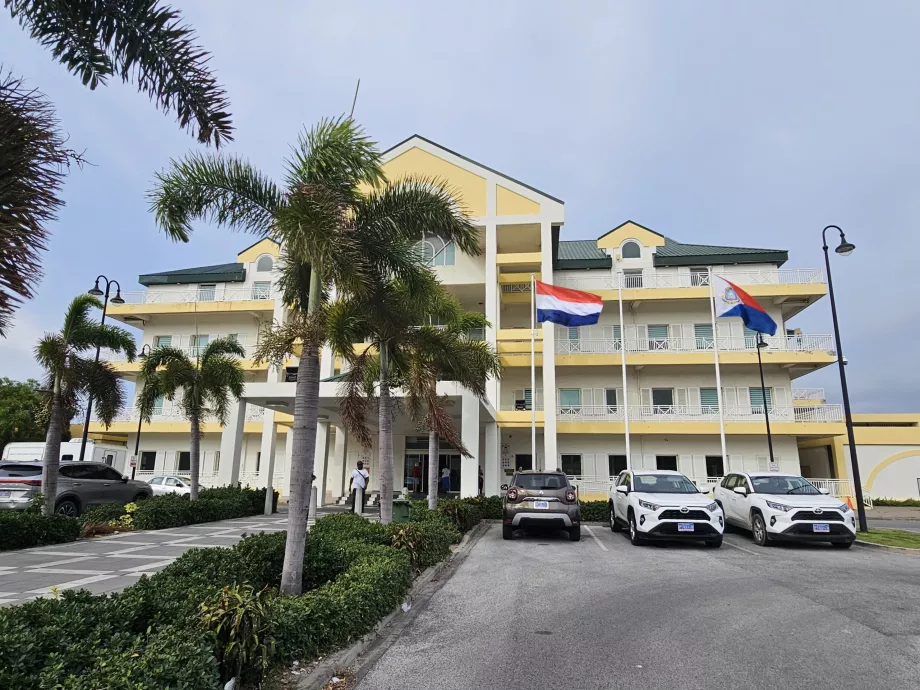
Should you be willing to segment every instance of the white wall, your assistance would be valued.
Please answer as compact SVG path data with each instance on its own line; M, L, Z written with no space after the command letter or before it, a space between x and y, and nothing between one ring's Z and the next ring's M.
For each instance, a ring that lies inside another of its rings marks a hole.
M861 480L873 498L914 499L920 498L920 487L917 482L920 478L920 455L915 455L900 459L881 470L870 488L866 483L873 469L886 459L894 455L908 451L920 452L917 446L885 445L859 445L857 451ZM847 478L852 479L849 448L848 443L844 448L846 460Z

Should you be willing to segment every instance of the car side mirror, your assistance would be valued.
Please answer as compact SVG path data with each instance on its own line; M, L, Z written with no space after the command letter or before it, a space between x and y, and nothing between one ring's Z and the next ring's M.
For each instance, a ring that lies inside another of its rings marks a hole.
M123 483L127 483L129 480L130 479L126 476L122 476L121 479L121 480Z
M819 488L818 490L821 494L826 495L830 494L829 493L829 489L827 488Z
M733 491L737 494L744 496L746 496L748 492L746 487L738 486L739 487L734 487Z
M615 488L616 491L623 494L628 494L629 492L629 488L625 485L617 485Z
M503 491L507 491L509 487L508 484L502 484L501 486L501 490Z

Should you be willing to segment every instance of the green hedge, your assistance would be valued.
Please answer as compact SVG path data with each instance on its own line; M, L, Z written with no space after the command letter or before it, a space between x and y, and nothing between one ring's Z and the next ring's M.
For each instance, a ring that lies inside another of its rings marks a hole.
M186 496L171 494L149 498L136 504L137 508L133 514L133 529L164 529L260 514L264 511L265 489L254 489L225 487L212 489L202 489L198 500L192 501ZM277 508L277 492L275 492L274 505Z
M873 506L880 506L905 507L920 507L920 500L914 499L901 499L879 498L873 498Z
M79 519L57 515L44 515L28 511L0 511L0 551L63 543L74 541L80 536L80 525Z
M579 500L581 511L581 518L583 522L609 522L609 514L608 503L602 500L598 501L587 501Z

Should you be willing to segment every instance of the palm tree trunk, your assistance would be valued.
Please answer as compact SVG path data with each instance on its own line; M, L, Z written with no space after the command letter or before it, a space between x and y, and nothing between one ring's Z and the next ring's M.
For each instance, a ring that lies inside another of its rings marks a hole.
M437 432L429 431L429 448L428 453L429 457L428 480L428 507L432 510L436 509L438 500L438 490L439 442Z
M314 464L318 416L319 370L318 347L305 345L300 358L295 393L294 416L292 434L291 466L289 471L290 493L289 497L287 534L281 584L282 594L298 595L302 592L303 564L306 542L307 522ZM308 315L313 313L319 302L320 285L319 274L314 265L311 274Z
M199 496L200 466L200 423L197 413L190 416L190 472L191 484L189 497L192 501L197 500Z
M380 467L380 524L390 524L392 520L394 463L392 440L392 406L389 386L387 381L388 375L388 350L386 342L380 345L380 382L379 405L379 445Z
M41 489L44 496L44 512L49 515L54 513L55 508L60 460L60 448L62 435L63 419L62 390L62 375L57 374L54 380L53 395L43 460L42 481Z

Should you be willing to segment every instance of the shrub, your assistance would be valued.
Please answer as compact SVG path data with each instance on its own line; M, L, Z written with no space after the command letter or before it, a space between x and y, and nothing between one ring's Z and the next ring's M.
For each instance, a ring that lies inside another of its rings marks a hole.
M75 541L80 535L80 524L79 519L57 515L43 515L30 512L8 511L0 511L0 551Z
M462 533L467 532L480 521L480 514L479 507L462 500L445 500L439 501L437 508L437 513L449 519L456 528Z
M200 619L210 635L219 666L221 683L238 677L243 682L258 683L275 651L274 641L269 634L269 625L266 619L269 605L273 596L272 591L267 589L257 590L248 585L240 586L224 586L217 595L210 598L200 605Z
M119 520L126 513L124 505L117 503L105 503L89 507L79 518L81 524L106 524L110 522Z
M392 524L388 526L391 546L407 555L411 566L416 573L443 560L450 554L450 546L460 541L462 535L452 524L442 519L433 519L422 522L414 522L399 524Z
M479 511L481 519L501 520L503 517L503 500L501 496L479 496L469 498L459 499L460 501L476 507Z
M186 496L171 494L153 497L138 503L132 519L132 524L135 529L163 529L260 514L264 511L265 489L245 489L228 487L209 489L202 489L198 500L192 501ZM277 502L277 492L275 492L275 506Z
M579 500L581 511L581 518L583 522L607 522L609 518L608 502L602 500L598 501L587 501Z

